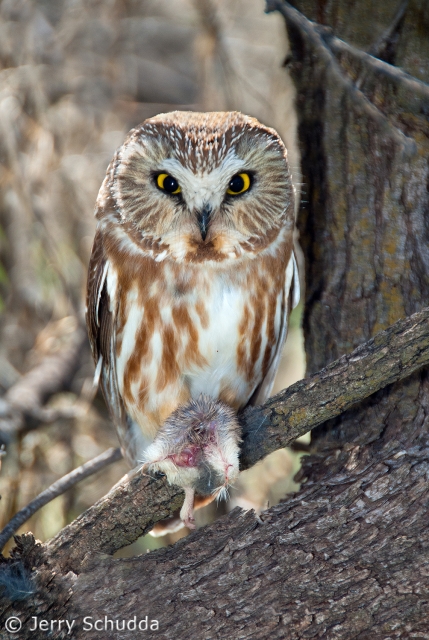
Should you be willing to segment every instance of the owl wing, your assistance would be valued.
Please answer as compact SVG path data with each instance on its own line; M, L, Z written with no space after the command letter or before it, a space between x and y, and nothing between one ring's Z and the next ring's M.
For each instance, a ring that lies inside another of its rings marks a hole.
M136 433L137 426L131 420L127 414L118 387L116 369L116 334L115 330L116 302L110 298L108 287L108 278L109 262L105 254L101 232L97 232L94 241L88 272L86 321L92 352L96 366L95 379L99 378L105 400L116 429L124 456L133 468L138 462L137 448L137 441L138 437Z
M288 322L290 311L298 305L300 298L300 292L299 277L296 259L293 251L286 269L285 285L283 295L283 310L280 329L279 336L273 358L269 368L264 378L253 394L248 404L253 405L263 404L270 396L281 357L284 344L287 336Z

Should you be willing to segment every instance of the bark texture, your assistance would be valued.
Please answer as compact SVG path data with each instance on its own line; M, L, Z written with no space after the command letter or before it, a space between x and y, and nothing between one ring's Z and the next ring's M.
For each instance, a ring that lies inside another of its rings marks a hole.
M307 260L306 349L309 372L313 372L357 346L400 318L411 314L425 306L429 291L428 167L429 147L429 87L401 71L343 43L328 30L317 27L284 3L274 1L288 19L289 34L296 56L290 65L298 88L298 105L307 206L303 206L299 221ZM371 15L369 3L357 2ZM367 19L364 25L370 31Z
M298 382L269 400L264 406L250 408L240 417L243 429L243 442L240 460L241 469L248 468L276 449L289 445L313 427L342 412L354 404L395 381L403 379L429 363L429 309L425 309L381 332L376 337L308 379ZM81 564L94 552L110 554L130 544L152 529L155 523L172 515L183 503L183 491L176 487L169 486L164 478L144 476L139 472L131 472L103 498L55 536L46 546L48 553L62 570L69 569L79 573ZM19 513L0 534L0 548L16 529L14 521L25 522L25 511L31 511L30 504L23 513ZM45 502L52 490L68 482L66 476L33 502ZM79 475L79 469L69 475ZM95 464L87 463L88 468Z
M13 560L31 574L38 590L26 602L4 603L0 625L7 616L19 614L25 623L19 638L35 637L27 626L31 616L76 619L75 638L135 638L134 630L96 632L83 629L83 617L117 620L148 617L159 621L159 630L147 637L174 638L307 638L358 639L429 638L429 534L427 524L429 501L429 383L426 371L417 371L404 381L394 383L314 430L317 450L304 464L302 475L307 480L299 493L264 513L260 519L237 511L166 549L128 560L115 560L103 553L87 553L82 562L69 549L69 563L56 562L56 554L22 536ZM303 245L307 260L306 343L311 374L369 339L399 319L426 306L429 292L428 205L428 136L429 90L423 82L428 63L419 29L427 14L427 3L411 2L403 7L378 6L364 0L342 0L294 3L325 26L320 28L284 2L272 0L267 8L280 10L285 17L294 55L290 63L297 84L303 168L308 204L300 216ZM375 48L420 78L416 80L392 66L340 42L325 25L363 49ZM99 534L101 543L116 525L107 512ZM51 637L68 637L65 630L53 633ZM66 558L58 546L58 559Z
M158 621L159 631L148 636L166 638L253 638L343 638L378 639L415 637L427 639L427 622L429 615L428 563L429 532L427 528L429 464L427 433L428 419L427 414L417 410L411 424L420 435L409 450L398 451L395 433L376 456L370 448L350 445L323 458L326 469L322 477L308 480L299 494L256 518L253 513L236 510L210 527L206 527L168 548L128 560L114 560L102 553L88 557L78 573L64 571L29 538L21 539L20 560L27 568L38 566L36 594L31 604L16 603L5 610L3 616L19 615L24 622L20 638L42 637L30 631L34 614L49 620L62 618L76 621L75 638L136 638L135 630L107 630L102 634L85 626L86 615L104 624L104 615L116 622L149 619ZM65 630L52 637L67 637ZM429 391L426 379L422 388Z
M270 6L280 9L286 19L294 53L291 68L298 90L298 108L307 204L302 209L299 220L306 260L307 299L304 323L308 371L313 372L352 349L395 321L424 307L429 295L429 229L428 225L429 133L429 87L399 69L374 58L340 41L331 31L310 22L286 3L272 2ZM338 29L340 35L346 37L353 24L365 24L366 32L372 32L372 21L379 10L370 3L337 1L332 11L322 10L322 3L315 3L308 15L313 18L316 5L324 23ZM377 422L367 423L364 436L360 422L347 417L318 429L313 436L333 443L372 440L380 434ZM416 395L420 383L414 378L398 389L381 392L381 397L391 393L391 407L400 406L402 394ZM415 3L409 3L403 21L417 24L421 17ZM419 47L420 30L407 32L408 49ZM369 44L356 29L353 41L364 48ZM339 17L348 11L355 17L346 24ZM423 47L418 59L423 70L426 60ZM372 398L359 410L361 416L373 402ZM358 11L367 13L366 19L358 18ZM389 29L387 16L382 29Z

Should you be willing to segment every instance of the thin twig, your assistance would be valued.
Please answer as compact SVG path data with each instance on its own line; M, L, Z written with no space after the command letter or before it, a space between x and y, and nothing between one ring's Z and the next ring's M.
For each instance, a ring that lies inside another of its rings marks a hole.
M25 507L18 512L9 522L0 533L0 551L2 550L9 539L18 529L24 523L37 511L55 498L62 494L82 480L92 475L108 465L121 459L122 455L119 448L111 448L67 474L42 492L32 501Z
M309 20L287 2L283 0L266 0L266 13L277 11L282 14L285 19L288 30L293 29L305 36L307 42L317 51L318 63L330 71L331 77L339 86L343 87L357 109L365 113L384 131L398 143L407 153L412 154L416 153L416 143L397 127L375 106L346 74L332 52L329 40L339 40L326 34L331 31L325 27L321 27ZM368 55L364 54L380 66L392 67L392 66ZM360 51L347 45L350 50Z
M0 471L1 469L2 463L2 459L6 454L5 445L3 444L1 444L0 449Z
M383 59L385 55L394 42L395 36L397 37L398 33L403 22L409 5L409 0L402 0L399 4L397 8L391 24L385 29L383 33L371 47L367 52L371 55Z
M397 322L379 333L375 337L308 378L298 382L269 399L264 405L247 409L243 417L243 442L240 458L241 468L248 468L272 451L287 446L313 428L339 415L349 408L390 384L409 376L429 363L429 307ZM266 420L263 430L258 428L264 416Z

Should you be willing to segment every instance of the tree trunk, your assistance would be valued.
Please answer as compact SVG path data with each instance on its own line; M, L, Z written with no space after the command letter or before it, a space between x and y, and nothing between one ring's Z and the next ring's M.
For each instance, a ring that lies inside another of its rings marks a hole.
M307 479L300 492L257 518L253 513L236 511L169 547L137 558L116 561L106 554L89 553L77 563L62 567L46 545L35 545L30 537L21 538L14 556L26 572L33 571L38 591L29 599L2 606L1 628L7 616L20 615L24 625L18 638L45 637L45 631L31 632L35 619L74 621L73 638L136 638L135 623L158 620L159 631L146 631L149 638L323 638L348 639L429 638L429 534L427 524L429 501L429 382L426 371L421 371L389 386L313 431L317 451L306 459L301 476ZM428 208L429 88L420 81L338 40L326 27L318 27L285 3L272 0L268 8L281 10L286 20L293 53L290 65L297 87L306 204L298 219L307 264L305 327L308 368L312 374L398 320L426 306L429 296ZM409 70L419 69L420 80L429 62L416 62L420 32L413 21L425 22L426 3L379 10L374 40L368 38L368 23L375 19L368 3L339 0L328 4L332 14L324 15L326 2L301 2L308 16L332 25L339 35L368 50L373 45L396 65L411 60ZM67 626L55 624L52 637L67 638ZM361 20L350 19L360 10ZM98 630L90 628L99 619Z

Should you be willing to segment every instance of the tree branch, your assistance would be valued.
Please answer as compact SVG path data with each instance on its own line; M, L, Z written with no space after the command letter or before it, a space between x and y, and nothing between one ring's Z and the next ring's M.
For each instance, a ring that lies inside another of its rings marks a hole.
M420 368L429 363L429 307L380 332L372 339L360 346L348 355L342 357L307 379L298 382L271 398L263 406L250 408L244 413L243 436L244 441L241 452L242 468L248 468L269 453L279 448L287 446L297 438L322 423L341 414L350 407L388 385L407 377Z
M59 352L47 356L14 384L0 401L0 443L6 444L16 437L18 433L37 427L40 423L50 423L61 417L74 415L73 409L67 411L45 408L42 404L52 395L65 388L72 378L78 366L82 349L87 342L86 331L80 326L72 337L69 344Z
M62 494L82 480L94 474L110 464L123 458L119 448L111 448L80 466L64 476L55 482L42 492L33 500L16 514L3 529L0 533L0 553L4 546L9 539L18 529L23 524L37 511L55 498Z
M409 0L401 0L391 23L373 45L369 48L369 54L387 61L390 64L394 64L395 50L398 38L398 34L403 24L409 4Z
M354 102L357 109L368 116L386 135L392 137L405 150L409 153L415 153L416 145L413 139L408 137L397 127L393 126L385 114L370 101L353 80L346 75L333 54L333 47L340 47L340 40L333 35L331 29L319 25L309 20L301 13L283 0L266 0L266 13L277 11L282 14L288 27L293 26L317 52L317 56L319 64L328 70L335 81ZM402 82L405 78L410 82L420 85L419 88L424 92L426 86L405 73L395 69L386 63L354 48L346 44L349 51L365 59L366 64L375 69L382 70L389 75L395 74Z
M326 460L319 480L309 480L298 493L256 518L253 511L244 512L238 509L171 546L131 558L116 560L99 553L90 554L75 572L46 556L46 547L36 543L31 535L20 536L12 562L21 562L37 589L34 596L21 603L10 603L3 598L0 604L0 622L13 614L24 623L19 637L26 640L34 637L34 617L76 620L73 638L95 640L100 637L100 630L83 628L84 615L90 620L137 621L147 618L159 621L159 637L165 640L195 638L249 638L253 640L323 638L343 640L409 637L410 630L418 637L426 637L428 613L427 590L429 536L427 524L428 495L427 488L429 458L427 412L422 425L421 405L406 418L406 429L420 431L421 437L405 443L394 438L379 443L379 447L350 445L343 453L340 467ZM120 637L126 640L136 637L135 630L124 629ZM388 419L391 429L396 419L391 413ZM54 630L52 638L61 638L65 636ZM109 626L104 637L112 638Z
M297 383L270 399L263 406L248 408L241 417L244 437L241 460L241 469L248 468L272 451L286 446L315 426L340 414L351 406L395 381L405 378L429 362L429 308L399 321L364 344L311 377ZM153 527L156 522L172 515L182 504L184 492L177 487L169 486L165 478L150 478L135 470L104 497L51 540L47 546L49 553L60 566L78 571L86 555L97 551L110 554L134 541Z

